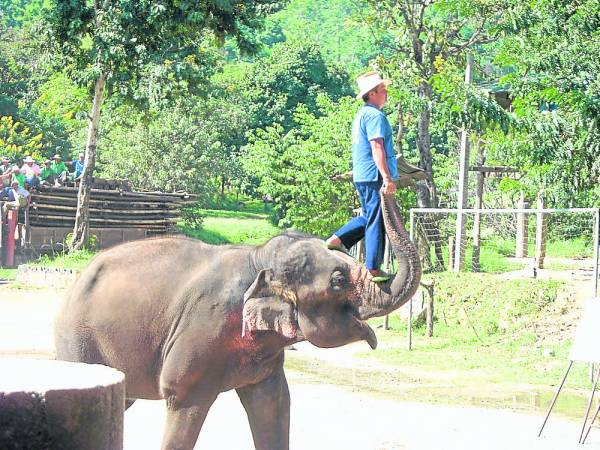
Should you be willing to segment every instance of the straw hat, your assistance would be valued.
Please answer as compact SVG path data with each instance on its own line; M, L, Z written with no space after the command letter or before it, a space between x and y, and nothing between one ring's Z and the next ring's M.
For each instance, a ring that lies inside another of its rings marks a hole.
M33 163L34 161L32 157L31 156L27 156L24 160L25 163L31 163L29 162Z
M358 77L356 81L358 85L359 91L358 95L355 97L360 100L364 95L381 84L383 84L386 86L392 84L391 80L386 79L382 79L379 73L375 71L371 71L364 74Z
M55 159L62 160L62 156L59 154L55 154L53 157L53 159Z

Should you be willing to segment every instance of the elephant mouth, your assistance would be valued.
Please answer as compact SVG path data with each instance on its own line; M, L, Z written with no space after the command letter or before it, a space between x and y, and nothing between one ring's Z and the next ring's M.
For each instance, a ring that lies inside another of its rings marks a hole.
M357 308L354 304L348 302L345 306L346 312L350 315L350 319L355 327L361 330L364 339L374 351L377 347L378 343L374 330L370 327L366 321L361 320L359 312Z

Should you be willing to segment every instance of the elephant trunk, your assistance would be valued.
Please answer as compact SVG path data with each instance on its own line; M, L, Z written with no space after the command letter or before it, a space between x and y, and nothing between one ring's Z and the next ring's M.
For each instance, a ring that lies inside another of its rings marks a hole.
M359 308L360 319L364 320L374 317L383 316L395 310L411 299L418 288L421 276L421 268L420 261L416 246L412 243L404 226L398 206L393 195L381 195L382 211L386 231L389 238L392 250L395 255L398 266L396 276L384 283L376 283L368 280L366 269L361 276L363 280L361 296L362 302Z

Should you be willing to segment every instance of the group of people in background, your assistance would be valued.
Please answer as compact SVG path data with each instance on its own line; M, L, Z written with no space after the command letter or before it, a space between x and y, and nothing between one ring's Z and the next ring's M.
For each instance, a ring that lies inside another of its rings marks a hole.
M57 154L51 160L46 158L41 168L31 156L26 156L22 161L22 166L6 157L0 157L0 201L3 201L2 214L8 210L22 208L28 204L30 199L30 189L37 189L41 186L61 186L70 181L76 182L80 180L85 166L85 159L84 154L80 152L78 159L69 163L73 170L69 171L69 166L62 159L61 155Z
M21 166L6 157L0 158L0 180L2 183L2 187L9 187L15 179L21 188L38 188L42 185L51 186L59 186L64 185L69 181L79 181L83 172L85 165L84 153L80 153L78 159L67 163L71 166L72 171L69 170L69 166L62 159L61 155L57 154L51 159L46 159L40 167L30 155L24 158Z

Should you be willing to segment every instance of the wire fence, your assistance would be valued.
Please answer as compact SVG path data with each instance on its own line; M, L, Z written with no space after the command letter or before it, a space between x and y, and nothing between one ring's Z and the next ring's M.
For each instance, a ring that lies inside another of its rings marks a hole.
M510 208L504 209L455 209L415 208L410 210L410 228L411 238L418 243L424 272L433 272L446 270L499 273L521 270L530 270L533 276L541 269L558 270L576 270L588 272L593 279L593 295L597 293L598 279L599 208L529 209Z

